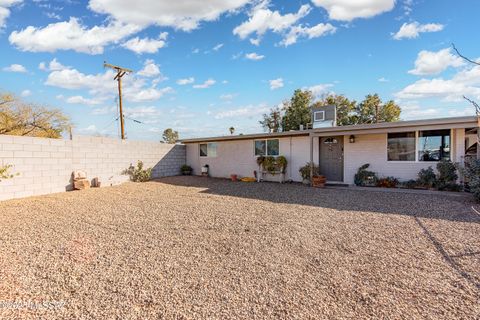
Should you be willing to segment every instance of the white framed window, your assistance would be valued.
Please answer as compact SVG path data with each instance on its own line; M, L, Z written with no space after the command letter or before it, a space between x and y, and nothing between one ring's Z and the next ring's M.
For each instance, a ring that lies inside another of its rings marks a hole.
M254 150L255 156L278 156L279 154L279 139L264 139L260 140L255 140L254 143Z
M418 136L418 161L431 161L450 160L450 139L451 134L450 129L446 129L442 130L433 130L419 131Z
M199 147L200 157L217 157L217 143L203 143L205 144L200 144Z
M314 114L314 121L324 121L325 119L325 111L315 111Z

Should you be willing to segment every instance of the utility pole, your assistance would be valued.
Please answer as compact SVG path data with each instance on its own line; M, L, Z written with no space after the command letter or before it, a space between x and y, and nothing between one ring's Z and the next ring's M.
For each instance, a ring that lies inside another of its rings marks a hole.
M114 80L116 80L118 84L119 106L119 115L121 131L121 139L124 140L125 138L124 115L123 117L122 95L122 89L121 84L122 84L121 80L124 75L133 72L132 70L109 64L105 61L104 62L104 68L111 68L117 71L117 73L115 77L114 76Z

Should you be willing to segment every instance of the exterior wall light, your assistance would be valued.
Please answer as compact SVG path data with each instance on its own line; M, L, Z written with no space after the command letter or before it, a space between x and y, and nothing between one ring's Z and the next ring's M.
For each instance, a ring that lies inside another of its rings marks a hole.
M350 143L355 143L355 136L354 135L350 135L349 140Z

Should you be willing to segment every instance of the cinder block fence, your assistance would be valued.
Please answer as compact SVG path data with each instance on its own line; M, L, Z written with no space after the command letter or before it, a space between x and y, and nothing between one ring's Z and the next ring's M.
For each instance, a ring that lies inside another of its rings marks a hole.
M99 137L78 136L70 140L0 135L0 165L13 165L9 172L17 175L13 178L0 181L0 200L16 198L60 192L71 190L71 175L74 170L81 170L86 171L88 180L98 177L103 186L115 185L128 180L128 176L122 175L122 171L128 168L131 164L136 165L138 160L144 161L145 167L153 167L153 178L176 175L180 174L180 166L185 164L185 146L145 141L133 141Z

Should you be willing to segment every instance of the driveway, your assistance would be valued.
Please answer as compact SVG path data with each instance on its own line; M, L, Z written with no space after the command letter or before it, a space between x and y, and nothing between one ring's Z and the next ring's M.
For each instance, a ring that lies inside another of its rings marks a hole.
M141 184L129 183L120 186L0 202L0 318L165 319L256 319L275 318L294 319L377 318L400 319L472 319L480 316L480 215L473 212L468 198L419 194L374 192L362 190L342 190L314 189L300 185L264 183L246 183L196 177L173 177Z

